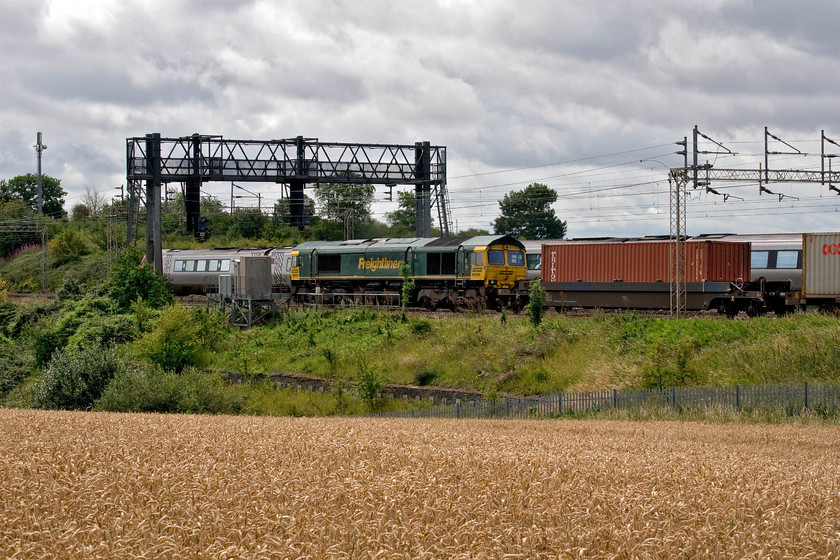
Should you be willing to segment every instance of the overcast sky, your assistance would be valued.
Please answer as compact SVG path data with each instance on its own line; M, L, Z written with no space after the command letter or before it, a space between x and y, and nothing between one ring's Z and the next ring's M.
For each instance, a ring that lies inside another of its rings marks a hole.
M168 138L198 133L241 139L316 137L323 141L409 144L426 140L446 147L451 211L456 228L491 227L502 195L539 181L558 191L557 215L568 222L569 237L669 233L668 168L683 165L674 142L691 135L694 125L739 156L703 156L717 167L757 168L764 160L764 128L809 156L771 155L771 169L820 169L820 132L840 143L840 2L775 0L633 1L582 0L537 2L442 0L437 2L152 0L82 1L0 0L0 179L36 171L35 132L44 134L43 173L62 179L69 211L88 187L111 198L125 181L125 139L158 131ZM731 199L693 191L688 202L687 230L691 234L714 232L840 231L840 197L819 185L769 185L785 198L758 194L758 185L714 185ZM207 183L203 191L229 202L230 184ZM250 185L268 201L280 196L277 185ZM376 217L394 208L377 202ZM770 151L792 151L775 141Z

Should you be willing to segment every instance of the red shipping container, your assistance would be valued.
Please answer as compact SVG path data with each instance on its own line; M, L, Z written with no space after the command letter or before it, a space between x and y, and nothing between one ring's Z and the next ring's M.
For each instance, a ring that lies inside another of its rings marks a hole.
M543 282L611 282L615 281L632 282L670 282L672 243L665 241L646 242L592 243L567 243L546 245L542 246L541 278ZM688 241L682 244L685 249L685 282L731 282L748 281L750 277L750 243L707 241Z

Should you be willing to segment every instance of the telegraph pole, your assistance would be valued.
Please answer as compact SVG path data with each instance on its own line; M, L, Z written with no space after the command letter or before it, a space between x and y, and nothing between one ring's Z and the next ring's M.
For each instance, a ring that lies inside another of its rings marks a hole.
M33 146L36 150L37 154L37 210L38 214L43 214L43 209L42 178L42 169L41 165L42 157L42 152L47 149L47 146L42 143L42 133L37 131L37 143Z

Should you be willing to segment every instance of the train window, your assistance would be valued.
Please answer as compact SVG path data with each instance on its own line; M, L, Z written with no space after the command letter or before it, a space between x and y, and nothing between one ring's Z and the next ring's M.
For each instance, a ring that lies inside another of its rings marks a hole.
M173 267L174 272L179 272L183 271L184 264L184 260L176 260L174 264L174 269Z
M504 251L500 250L488 250L488 265L504 265L505 263Z
M798 260L799 252L795 250L781 250L777 252L776 263L776 269L794 269L798 268Z
M328 255L324 254L317 256L317 269L320 274L327 273L340 273L341 255Z
M470 256L470 264L474 266L482 266L484 263L483 253L477 252L473 252Z
M210 259L208 267L208 271L215 272L219 270L219 260L217 259Z
M225 259L220 262L220 271L225 272L231 271L230 270L230 260Z
M508 264L512 266L520 266L524 265L524 257L522 251L508 251Z
M540 270L541 266L541 255L537 254L533 254L529 255L526 255L526 262L528 270Z
M455 274L455 253L428 253L427 257L426 275Z
M196 270L200 272L206 271L207 269L207 261L205 260L198 260L197 263Z
M291 259L287 259L289 258L285 259L285 271L288 272L290 271L291 265Z
M751 251L751 269L762 269L767 268L768 265L769 251Z
M185 269L183 269L187 272L191 272L195 271L195 267L196 261L192 260L188 261L185 261Z

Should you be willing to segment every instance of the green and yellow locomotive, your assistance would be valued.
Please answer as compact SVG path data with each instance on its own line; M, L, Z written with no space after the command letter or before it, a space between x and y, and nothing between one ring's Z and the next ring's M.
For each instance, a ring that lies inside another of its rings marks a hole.
M316 241L304 243L294 248L291 254L291 273L292 297L298 300L331 303L398 304L404 278L401 272L402 264L408 264L408 276L416 284L409 304L431 308L462 306L478 302L490 307L519 306L517 283L526 277L524 245L511 236L481 236L473 237L377 239L328 242Z

